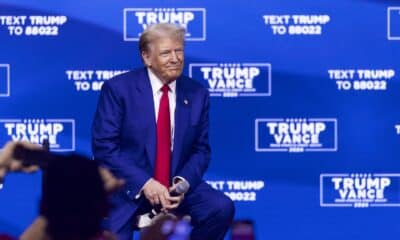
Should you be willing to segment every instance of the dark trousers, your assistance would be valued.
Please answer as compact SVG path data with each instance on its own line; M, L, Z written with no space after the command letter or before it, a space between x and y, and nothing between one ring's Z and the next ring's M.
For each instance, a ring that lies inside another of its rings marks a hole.
M202 182L192 191L185 196L185 198L177 210L178 213L184 215L190 215L193 228L191 235L191 240L223 240L226 232L230 226L234 216L235 209L232 200L219 191L215 190L206 183ZM118 237L119 240L131 240L134 229L134 222L135 216L133 216L131 220L126 223L122 228L115 233Z

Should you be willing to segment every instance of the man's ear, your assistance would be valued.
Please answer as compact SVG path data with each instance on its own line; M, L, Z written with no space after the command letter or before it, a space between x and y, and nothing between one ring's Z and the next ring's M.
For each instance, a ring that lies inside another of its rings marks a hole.
M142 50L141 55L145 65L148 67L152 67L151 66L150 54L148 52L144 51L143 51Z

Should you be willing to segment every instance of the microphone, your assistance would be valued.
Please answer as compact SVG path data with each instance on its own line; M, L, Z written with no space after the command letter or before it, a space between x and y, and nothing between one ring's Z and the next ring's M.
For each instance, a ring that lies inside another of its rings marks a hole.
M157 215L161 214L161 205L157 205L148 213L138 216L137 226L140 228L148 227L148 226L152 225L153 221ZM185 193L189 190L190 186L188 182L186 181L180 181L176 183L176 186L174 190L170 192L171 197L172 196L178 196Z
M188 182L186 181L182 181L182 180L176 183L176 188L169 194L172 196L176 196L186 193L189 189L190 187Z

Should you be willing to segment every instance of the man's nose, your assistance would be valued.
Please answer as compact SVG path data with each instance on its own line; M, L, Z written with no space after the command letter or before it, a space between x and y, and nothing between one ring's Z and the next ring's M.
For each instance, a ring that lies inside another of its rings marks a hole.
M172 51L171 56L171 61L176 62L180 59L179 58L178 54L174 51Z

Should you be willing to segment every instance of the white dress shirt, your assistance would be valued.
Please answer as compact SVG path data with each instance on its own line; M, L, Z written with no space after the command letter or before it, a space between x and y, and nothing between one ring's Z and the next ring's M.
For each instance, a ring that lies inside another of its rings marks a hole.
M148 68L148 73L152 90L153 94L154 106L156 121L157 123L160 101L162 96L162 92L161 89L164 85L158 77L152 72L150 68ZM170 116L171 136L171 151L173 150L174 134L175 115L176 101L176 81L172 81L172 82L168 84L168 85L170 89L168 93L169 103Z

